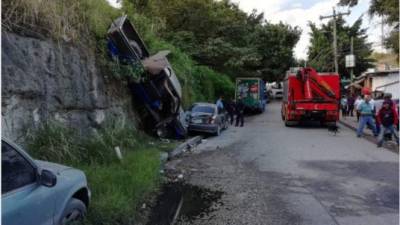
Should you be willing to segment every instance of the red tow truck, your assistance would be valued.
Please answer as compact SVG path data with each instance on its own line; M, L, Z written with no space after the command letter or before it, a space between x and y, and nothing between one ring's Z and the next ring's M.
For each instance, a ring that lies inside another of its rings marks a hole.
M307 68L291 68L286 74L283 86L283 98L281 111L282 119L285 123L286 126L294 125L301 121L318 121L322 124L336 122L339 118L340 85L340 78L338 73L318 73L314 68L309 67Z

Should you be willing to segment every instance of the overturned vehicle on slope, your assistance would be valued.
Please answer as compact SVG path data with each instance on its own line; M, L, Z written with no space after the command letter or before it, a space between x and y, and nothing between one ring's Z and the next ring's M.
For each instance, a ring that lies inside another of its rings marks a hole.
M145 107L145 112L140 114L145 129L160 137L167 138L184 138L187 133L181 104L182 94L181 86L167 58L169 51L161 51L151 57L147 48L134 27L130 22L126 15L118 18L112 23L108 31L108 50L112 58L120 63L131 66L136 71L140 71L138 77L129 80L129 86L136 101Z

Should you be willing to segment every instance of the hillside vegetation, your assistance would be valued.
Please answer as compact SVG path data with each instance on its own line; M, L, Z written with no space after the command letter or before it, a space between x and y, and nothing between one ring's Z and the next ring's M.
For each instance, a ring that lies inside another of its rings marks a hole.
M234 94L234 78L240 76L257 76L269 80L280 79L288 67L294 63L292 50L300 36L300 31L285 24L271 24L265 21L263 14L253 12L250 16L228 1L198 0L124 0L122 9L115 9L104 0L4 0L2 4L2 27L4 31L55 42L61 45L70 45L95 54L96 64L103 76L122 81L120 85L126 85L125 79L129 76L135 76L138 72L127 66L120 65L109 59L106 49L106 36L107 30L112 21L125 13L137 29L152 54L160 50L170 50L169 59L181 83L183 91L183 103L185 108L195 101L215 101L218 95L230 97ZM88 217L87 223L99 225L135 224L139 215L135 212L140 202L156 190L160 181L159 171L160 163L159 153L173 148L175 144L166 144L144 135L126 121L111 121L105 126L84 137L80 136L69 127L47 120L43 125L29 132L27 149L34 157L68 165L81 169L86 173L93 195ZM117 160L114 149L118 145L124 154L124 160Z
M122 79L127 76L133 75L135 72L126 66L118 65L110 60L107 55L106 48L106 36L107 30L113 20L122 14L126 13L143 38L151 53L155 53L160 50L171 50L170 60L183 88L183 100L185 107L196 101L215 101L217 95L224 94L231 95L234 89L233 82L225 75L215 71L205 66L200 66L181 50L158 36L158 32L160 24L153 21L144 15L137 12L133 7L129 6L130 10L112 8L105 0L78 0L62 1L40 0L17 0L15 1L4 1L3 6L2 25L4 30L10 31L24 35L42 38L50 38L63 43L70 43L89 51L94 51L97 55L98 64L105 75L111 75L115 78Z

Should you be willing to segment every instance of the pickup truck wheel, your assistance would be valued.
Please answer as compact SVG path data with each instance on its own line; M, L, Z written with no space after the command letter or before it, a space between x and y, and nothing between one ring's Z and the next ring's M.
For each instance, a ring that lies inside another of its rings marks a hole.
M75 198L71 198L71 199L68 203L62 215L60 225L64 225L77 224L77 222L82 221L86 214L87 210L85 204L80 200Z

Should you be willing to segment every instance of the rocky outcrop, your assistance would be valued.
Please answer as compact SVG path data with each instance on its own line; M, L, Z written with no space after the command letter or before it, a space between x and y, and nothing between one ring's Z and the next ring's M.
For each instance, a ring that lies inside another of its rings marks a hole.
M111 118L127 119L137 124L135 113L132 104L132 98L126 85L119 81L108 81L96 66L96 56L88 51L63 43L20 36L12 33L2 33L2 136L18 142L23 142L28 131L46 121L55 120L77 129L77 131L84 132L98 127Z

